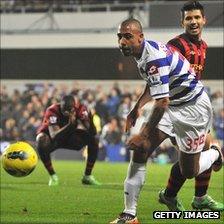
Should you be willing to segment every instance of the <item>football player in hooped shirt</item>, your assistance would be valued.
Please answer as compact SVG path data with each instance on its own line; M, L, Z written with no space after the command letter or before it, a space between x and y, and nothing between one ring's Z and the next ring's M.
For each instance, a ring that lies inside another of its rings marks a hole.
M174 49L182 54L190 63L196 74L196 78L200 80L204 67L206 54L207 44L202 40L201 36L203 27L206 21L203 6L197 1L189 1L182 6L181 13L181 19L182 25L185 30L184 33L172 39L167 44ZM212 168L210 168L196 177L195 180L195 196L192 201L192 207L196 209L208 209L216 211L222 211L224 207L223 203L217 202L208 195L206 194L208 189ZM165 190L161 190L159 194L159 201L167 205L170 210L180 211L185 209L177 198L177 194L183 185L186 179L181 177L179 173L178 163L175 163L172 167L170 175L167 186ZM215 142L211 137L211 135L209 132L205 145L205 149L209 149L209 144Z
M131 127L135 125L136 120L138 117L138 110L144 106L151 98L155 99L154 108L139 132L139 134L132 136L127 143L128 149L133 150L133 156L130 162L126 178L124 184L124 195L125 207L119 217L110 223L112 224L117 223L139 224L136 213L138 197L145 181L147 159L156 148L167 138L174 138L177 144L179 156L179 174L184 178L192 178L200 174L215 164L217 168L216 171L220 170L222 166L222 156L218 148L213 148L206 151L202 151L204 146L207 133L211 126L212 118L212 109L210 101L201 82L196 79L194 72L186 58L177 52L158 42L145 40L141 25L139 21L135 19L127 19L120 24L117 35L119 47L124 56L133 56L136 60L140 75L146 82L145 89L128 115L126 122L126 130L129 131Z
M49 186L54 186L59 184L59 180L53 167L50 155L52 152L59 148L63 148L73 150L81 150L84 146L88 146L88 156L84 175L82 179L82 184L97 185L101 184L91 175L95 162L97 158L98 150L98 141L96 137L96 130L92 120L92 117L85 106L79 103L77 103L72 95L67 95L62 98L61 103L54 104L46 109L42 123L37 132L37 148L41 159L50 176L49 182ZM77 127L79 121L84 127L84 129L78 129Z

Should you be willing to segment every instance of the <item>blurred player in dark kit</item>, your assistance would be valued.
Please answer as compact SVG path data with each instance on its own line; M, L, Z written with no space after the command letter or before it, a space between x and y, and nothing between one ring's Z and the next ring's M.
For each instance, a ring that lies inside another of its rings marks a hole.
M73 150L81 150L84 146L88 146L88 154L85 171L82 180L82 184L95 185L101 185L91 174L97 157L98 151L98 140L96 137L96 129L93 123L92 116L85 106L76 101L72 95L66 95L61 99L60 103L53 104L46 109L42 123L37 132L37 147L41 161L42 161L50 176L49 182L49 186L54 186L59 184L59 180L53 167L50 154L57 149L61 148ZM82 129L77 127L79 123L85 128Z
M181 10L181 22L182 26L185 30L185 32L174 38L167 43L175 50L181 53L190 63L196 74L197 79L200 80L202 77L202 73L204 69L206 55L207 45L202 39L202 29L206 22L203 6L197 1L190 1L185 3ZM195 178L195 195L193 199L191 204L193 208L198 209L208 209L216 211L222 211L224 207L223 203L217 202L208 195L207 196L207 192L211 175L212 167ZM178 162L173 165L167 186L165 190L161 190L159 194L159 201L167 205L170 210L180 211L185 209L177 197L177 194L185 182L186 178L180 178L179 171L179 163ZM205 145L205 149L209 149L210 143L214 142L210 134L207 135L207 140Z

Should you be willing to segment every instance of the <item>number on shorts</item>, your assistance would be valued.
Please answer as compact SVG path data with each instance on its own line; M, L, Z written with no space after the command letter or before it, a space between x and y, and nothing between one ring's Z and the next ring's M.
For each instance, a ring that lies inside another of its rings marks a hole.
M187 138L187 144L189 152L191 150L196 151L198 147L204 143L205 141L205 134L203 134L199 137L194 139L191 138Z

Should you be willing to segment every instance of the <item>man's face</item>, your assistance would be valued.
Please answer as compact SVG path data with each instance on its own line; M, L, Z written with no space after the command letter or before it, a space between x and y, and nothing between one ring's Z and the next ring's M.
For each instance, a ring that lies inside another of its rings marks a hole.
M137 56L140 52L141 48L141 44L143 40L143 35L138 29L135 24L131 23L131 24L120 26L119 27L117 35L118 37L118 41L119 47L121 51L124 56Z
M185 32L191 35L196 36L200 36L204 25L205 25L206 21L205 16L204 18L200 10L192 10L190 11L185 11L184 13L184 17L182 23L182 25L185 30Z
M65 105L62 101L61 106L61 110L62 114L66 117L68 117L75 112L75 107L74 109L73 105Z

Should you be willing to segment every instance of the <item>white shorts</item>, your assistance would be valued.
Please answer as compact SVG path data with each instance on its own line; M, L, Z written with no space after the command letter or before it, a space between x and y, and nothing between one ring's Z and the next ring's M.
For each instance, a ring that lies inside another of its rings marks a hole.
M195 101L191 103L188 103L184 105L175 107L170 106L162 118L158 125L158 129L159 129L167 134L172 137L175 137L179 150L183 151L183 152L192 154L197 153L202 151L205 143L206 136L212 124L213 114L211 103L206 92L203 92L201 96Z

